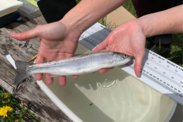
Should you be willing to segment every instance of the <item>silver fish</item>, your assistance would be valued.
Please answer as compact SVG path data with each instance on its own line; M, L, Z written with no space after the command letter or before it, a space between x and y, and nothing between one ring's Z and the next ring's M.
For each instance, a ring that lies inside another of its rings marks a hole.
M50 74L54 76L62 76L75 75L79 75L87 73L91 73L96 71L102 68L107 68L124 65L124 64L128 63L131 59L128 55L120 53L107 51L102 51L104 52L100 52L94 53L84 54L72 57L54 61L50 62L43 63L39 64L35 64L31 65L28 63L20 61L15 61L16 66L19 72L19 73L15 79L14 83L17 84L18 84L22 81L27 77L34 74L41 73L46 73Z

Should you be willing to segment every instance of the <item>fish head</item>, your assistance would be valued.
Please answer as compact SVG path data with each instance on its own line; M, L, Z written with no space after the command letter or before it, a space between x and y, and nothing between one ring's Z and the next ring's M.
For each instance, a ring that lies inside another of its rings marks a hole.
M116 54L114 61L115 59L115 63L122 65L128 63L131 59L131 57L130 56L123 53L115 53L115 56Z
M121 58L124 60L129 58L131 57L127 55L122 53L121 55L120 53Z
M131 57L129 55L122 53L115 53L116 56L117 54L118 59L121 60L129 59Z

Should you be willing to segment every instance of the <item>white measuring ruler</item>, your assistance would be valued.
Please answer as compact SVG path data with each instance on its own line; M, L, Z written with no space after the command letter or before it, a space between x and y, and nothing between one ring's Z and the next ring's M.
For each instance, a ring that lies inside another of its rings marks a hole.
M137 78L146 84L163 94L171 98L183 106L183 67L181 67L174 63L151 51L147 49L146 48L146 53L144 57L141 72L141 78L136 77L135 73L134 72L134 59L129 63L125 66L121 68L121 69L125 71L131 75ZM111 30L104 26L98 23L96 23L84 32L81 36L79 40L79 42L88 48L92 50L93 49L105 39L112 30Z

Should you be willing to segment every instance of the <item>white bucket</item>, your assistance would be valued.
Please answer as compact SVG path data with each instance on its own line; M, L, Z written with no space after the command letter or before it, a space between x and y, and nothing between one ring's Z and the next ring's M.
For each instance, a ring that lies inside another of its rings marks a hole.
M75 122L128 122L168 122L171 118L175 110L177 103L171 99L160 93L156 91L142 82L123 71L119 68L115 68L110 71L104 74L97 73L87 74L81 76L76 80L71 76L67 76L67 84L63 87L59 85L58 78L54 78L54 83L51 85L45 85L44 81L37 81L38 84L42 89L51 99L69 118ZM77 54L87 53L92 52L80 44L77 49Z

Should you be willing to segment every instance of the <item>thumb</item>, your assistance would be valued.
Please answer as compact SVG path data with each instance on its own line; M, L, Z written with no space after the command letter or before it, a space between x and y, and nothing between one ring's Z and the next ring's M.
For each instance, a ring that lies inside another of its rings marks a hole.
M10 36L18 40L27 40L40 37L41 35L41 30L42 30L40 26L40 25L35 28L31 30L25 32L19 33L10 33Z
M143 53L136 56L135 57L135 63L134 70L137 77L140 77L141 75L141 71L142 63L145 52L144 50Z

